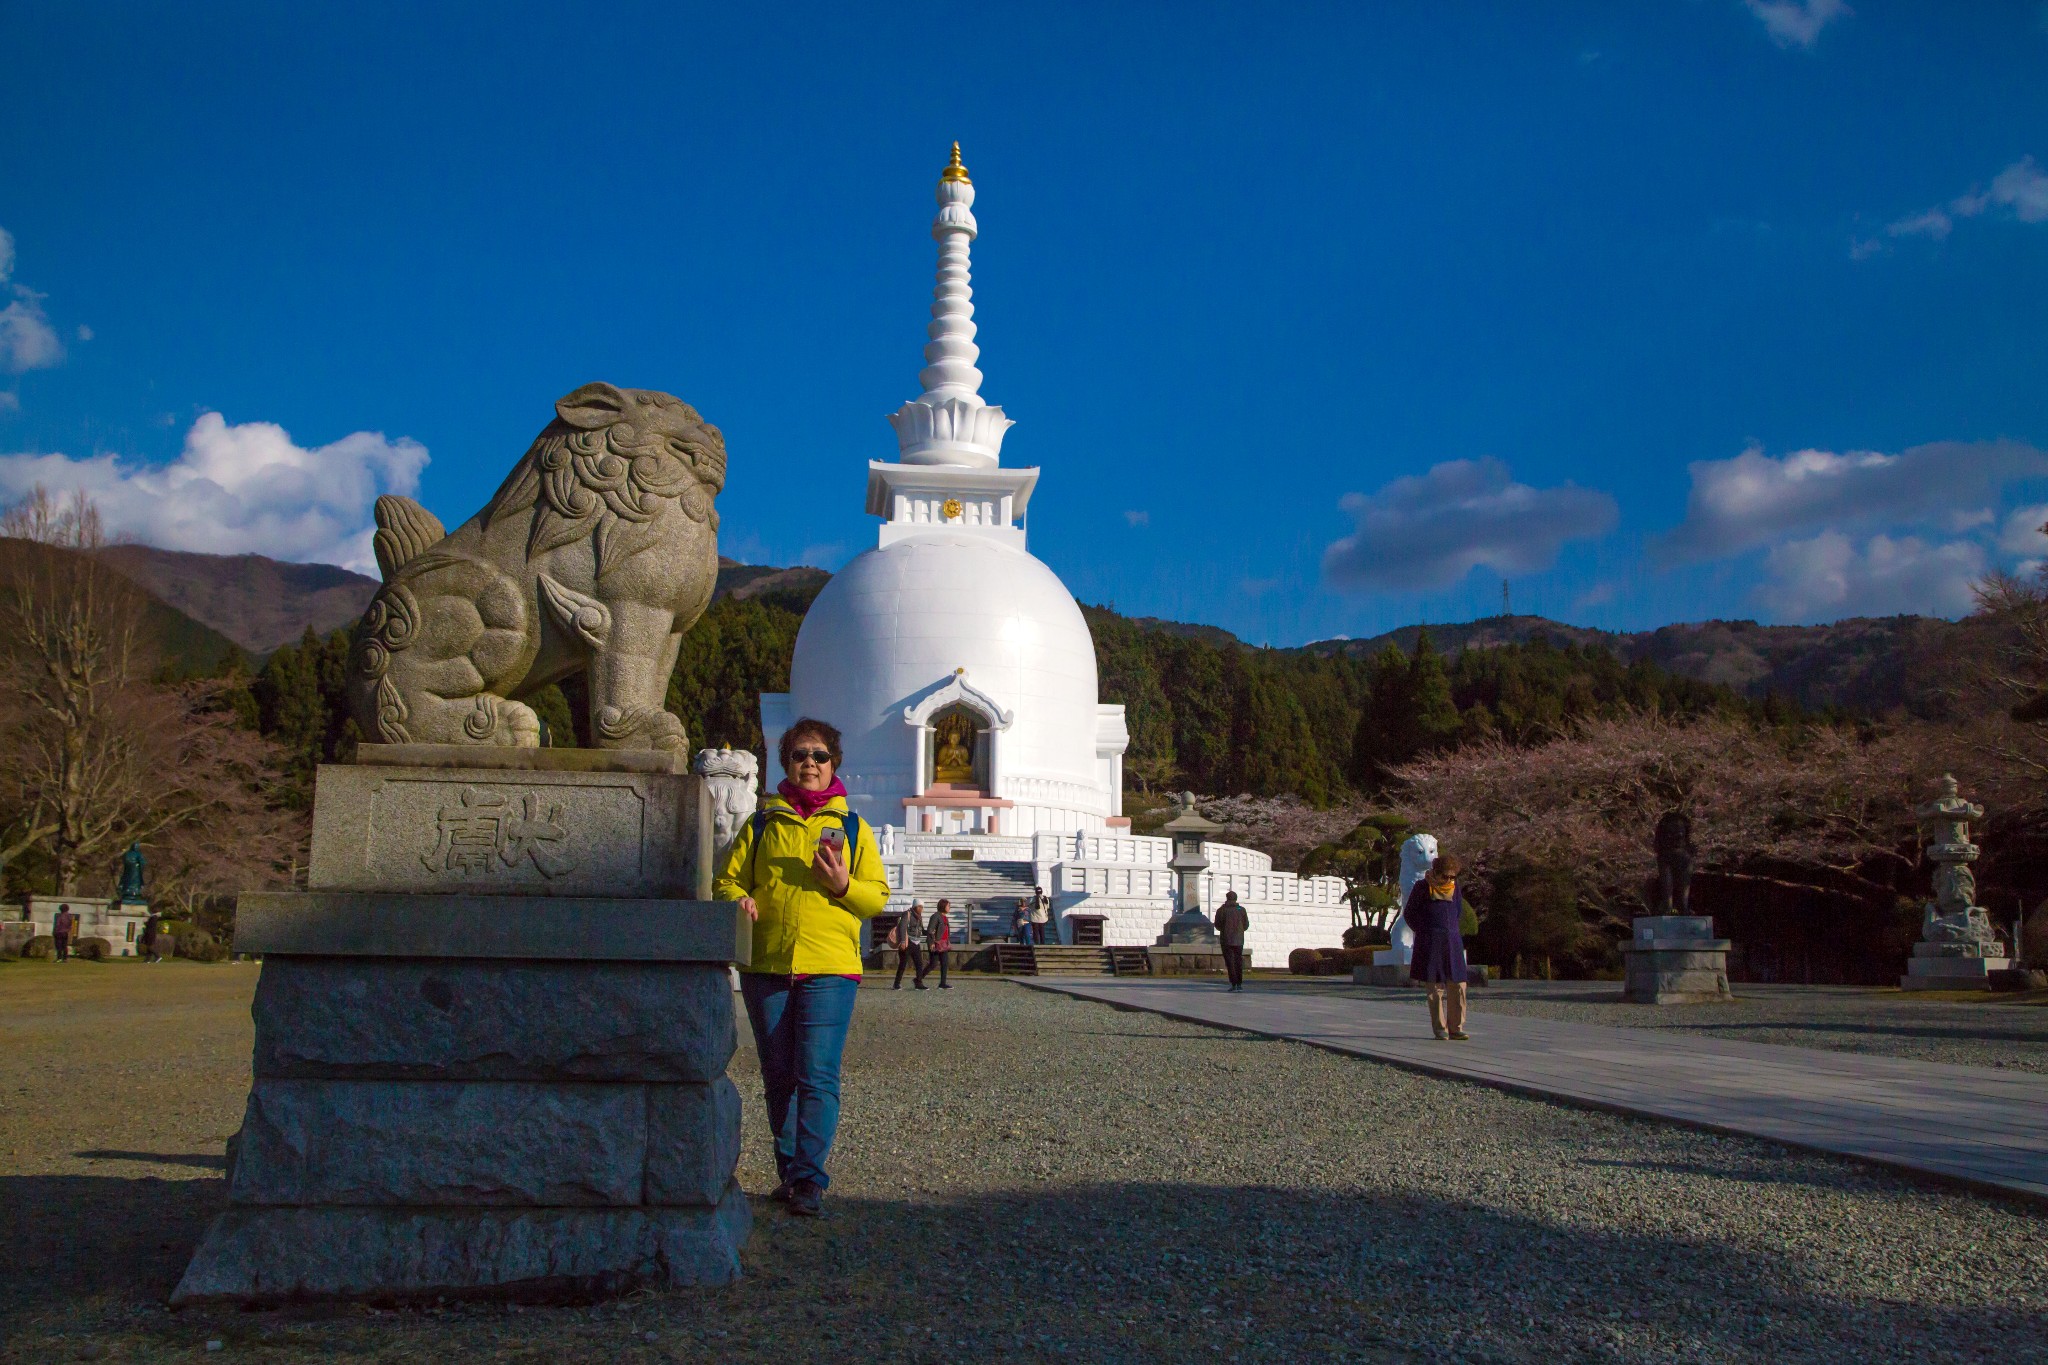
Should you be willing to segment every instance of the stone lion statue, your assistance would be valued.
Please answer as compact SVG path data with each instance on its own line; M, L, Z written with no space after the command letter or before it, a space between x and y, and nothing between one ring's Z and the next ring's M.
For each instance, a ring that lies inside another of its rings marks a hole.
M387 743L537 746L540 721L522 697L574 673L587 673L591 733L600 748L684 751L684 726L662 706L682 635L708 606L716 580L718 515L712 503L725 482L726 454L721 433L688 405L666 393L591 383L570 393L486 506L450 535L427 509L407 497L383 496L375 504L374 549L384 582L355 631L350 674L351 703L365 737Z
M1389 927L1390 951L1401 963L1410 960L1414 938L1413 928L1405 921L1405 905L1412 888L1425 877L1438 852L1438 845L1434 836L1427 833L1417 833L1409 837L1400 847L1399 911Z

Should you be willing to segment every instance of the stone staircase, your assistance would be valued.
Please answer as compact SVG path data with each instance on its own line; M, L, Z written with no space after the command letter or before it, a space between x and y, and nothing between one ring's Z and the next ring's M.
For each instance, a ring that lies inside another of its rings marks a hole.
M993 946L996 970L1003 975L1038 976L1118 976L1145 975L1149 973L1149 958L1143 948L1118 948L1022 945L1000 943Z
M911 894L930 913L940 898L949 898L956 944L966 947L968 917L972 914L975 938L982 942L1008 938L1012 931L1012 917L1018 898L1029 897L1035 888L1033 863L1025 862L984 862L938 859L913 863Z

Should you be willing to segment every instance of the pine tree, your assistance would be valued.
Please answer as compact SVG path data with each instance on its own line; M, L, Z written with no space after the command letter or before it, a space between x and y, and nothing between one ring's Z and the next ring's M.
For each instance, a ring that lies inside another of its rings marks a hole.
M1425 627L1418 632L1415 651L1410 659L1408 696L1411 712L1405 735L1408 750L1400 761L1455 745L1461 723L1441 657L1437 652Z

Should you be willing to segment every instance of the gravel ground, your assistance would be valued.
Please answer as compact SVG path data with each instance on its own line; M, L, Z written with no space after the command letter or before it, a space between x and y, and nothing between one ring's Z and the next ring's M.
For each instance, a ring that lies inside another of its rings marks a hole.
M1502 1013L1613 1027L1671 1029L1742 1041L1876 1054L1928 1061L2048 1072L2048 994L1929 993L1854 987L1736 984L1737 1000L1720 1004L1654 1006L1622 1003L1619 982L1505 981L1472 990L1468 997L1476 1014ZM1352 986L1347 979L1291 977L1275 974L1247 984L1267 989L1398 997L1392 990ZM1417 990L1415 1009L1424 1009Z
M743 1285L578 1308L169 1314L159 1305L220 1198L219 1139L235 1126L246 1085L250 969L232 967L0 966L0 1009L12 1046L0 1055L0 1257L0 1361L112 1359L659 1361L1298 1361L2048 1361L2048 1211L1911 1181L1841 1160L1531 1100L1286 1043L1231 1034L982 980L928 993L863 990L849 1052L848 1103L826 1220L794 1221L762 1204ZM734 1059L750 1107L741 1181L755 1191L771 1183L750 1052Z

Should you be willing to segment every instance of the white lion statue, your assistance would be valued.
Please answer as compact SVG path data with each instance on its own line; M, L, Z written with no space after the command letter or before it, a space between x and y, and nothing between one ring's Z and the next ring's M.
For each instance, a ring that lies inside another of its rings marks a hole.
M1399 886L1401 911L1390 928L1391 947L1374 959L1385 958L1386 964L1406 964L1412 960L1414 931L1405 921L1405 903L1414 886L1423 879L1437 855L1438 845L1434 837L1426 833L1416 833L1406 840L1400 848L1401 864Z

